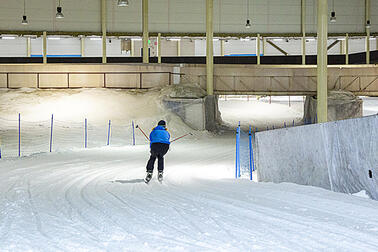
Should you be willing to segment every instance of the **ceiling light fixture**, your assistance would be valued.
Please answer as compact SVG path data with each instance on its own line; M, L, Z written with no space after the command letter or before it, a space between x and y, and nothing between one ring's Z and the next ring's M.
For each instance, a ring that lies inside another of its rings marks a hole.
M21 24L24 25L28 25L28 23L26 13L26 0L24 0L24 12Z
M63 19L64 17L64 16L62 12L61 0L59 0L59 4L57 8L56 18L59 19Z
M371 27L371 25L370 20L367 20L366 22L366 26L364 26L368 29L372 28Z
M116 4L120 7L128 7L129 5L129 1L127 0L118 0L118 4Z
M246 29L250 29L251 27L251 22L249 16L250 16L249 7L249 1L251 0L247 0L247 15L246 26L245 24Z
M332 10L330 20L331 23L335 23L336 21L336 15L334 7L334 0L332 0Z

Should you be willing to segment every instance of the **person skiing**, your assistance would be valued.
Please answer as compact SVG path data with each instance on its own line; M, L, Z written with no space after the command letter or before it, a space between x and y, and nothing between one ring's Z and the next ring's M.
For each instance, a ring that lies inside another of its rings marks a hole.
M158 179L161 183L163 179L164 163L164 155L168 152L170 144L170 135L166 128L166 123L164 120L160 120L157 127L154 128L150 134L149 138L150 142L150 151L151 155L146 167L147 174L145 180L146 184L151 180L153 173L155 160L158 159Z

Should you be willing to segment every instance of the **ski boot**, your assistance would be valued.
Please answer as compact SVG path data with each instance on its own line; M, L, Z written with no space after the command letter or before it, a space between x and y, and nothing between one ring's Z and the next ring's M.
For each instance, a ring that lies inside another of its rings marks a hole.
M148 171L144 180L147 185L152 178L152 174L154 173L149 172Z
M163 172L158 172L158 180L161 184L163 180Z

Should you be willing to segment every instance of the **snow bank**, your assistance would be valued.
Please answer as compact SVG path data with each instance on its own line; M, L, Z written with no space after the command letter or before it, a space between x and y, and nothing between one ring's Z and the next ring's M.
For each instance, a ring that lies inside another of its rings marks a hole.
M378 130L378 116L367 117L321 124L310 125L256 133L257 155L256 159L259 181L292 182L300 184L317 186L339 192L354 193L364 190L374 199L378 200Z
M21 155L27 155L49 151L50 124L51 114L54 114L53 145L53 151L66 150L84 147L84 119L88 118L88 148L99 147L107 144L108 123L111 119L110 145L119 146L132 144L132 121L148 133L162 119L166 120L169 132L173 138L183 135L194 130L188 126L176 115L165 108L162 101L163 94L160 90L144 91L132 91L109 89L79 89L47 90L29 89L7 90L2 89L0 93L0 138L3 156L16 156L18 152L18 113L21 113ZM139 130L135 129L137 144L145 144L146 140ZM192 136L186 138L197 139L208 133L198 131Z

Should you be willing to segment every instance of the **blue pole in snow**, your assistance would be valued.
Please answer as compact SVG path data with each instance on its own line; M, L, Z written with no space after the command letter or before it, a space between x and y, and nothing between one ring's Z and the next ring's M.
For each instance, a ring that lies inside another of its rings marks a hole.
M110 144L110 136L111 124L111 120L109 120L108 133L107 143L108 147Z
M240 120L239 122L239 127L238 142L238 177L242 176L241 175L240 166L241 168L240 152L240 143L241 129Z
M87 148L87 120L85 117L85 148Z
M19 134L18 149L18 155L20 158L21 154L21 121L20 112L19 115L19 121L18 119L19 123Z
M252 175L253 167L252 169L253 164L252 163L253 159L252 144L252 134L251 125L249 128L249 155L250 163L249 161L250 171L250 180L252 180Z
M293 126L295 126L295 121L293 119Z
M284 128L286 128L286 122L284 122Z
M239 143L240 129L241 128L237 127L236 134L236 154L235 171L235 177L237 180L238 176L238 169L240 160L239 159Z
M52 152L52 148L53 134L53 115L52 113L51 122L51 126L50 141L50 152Z
M135 147L135 132L134 121L132 121L132 125L133 137L133 144Z

